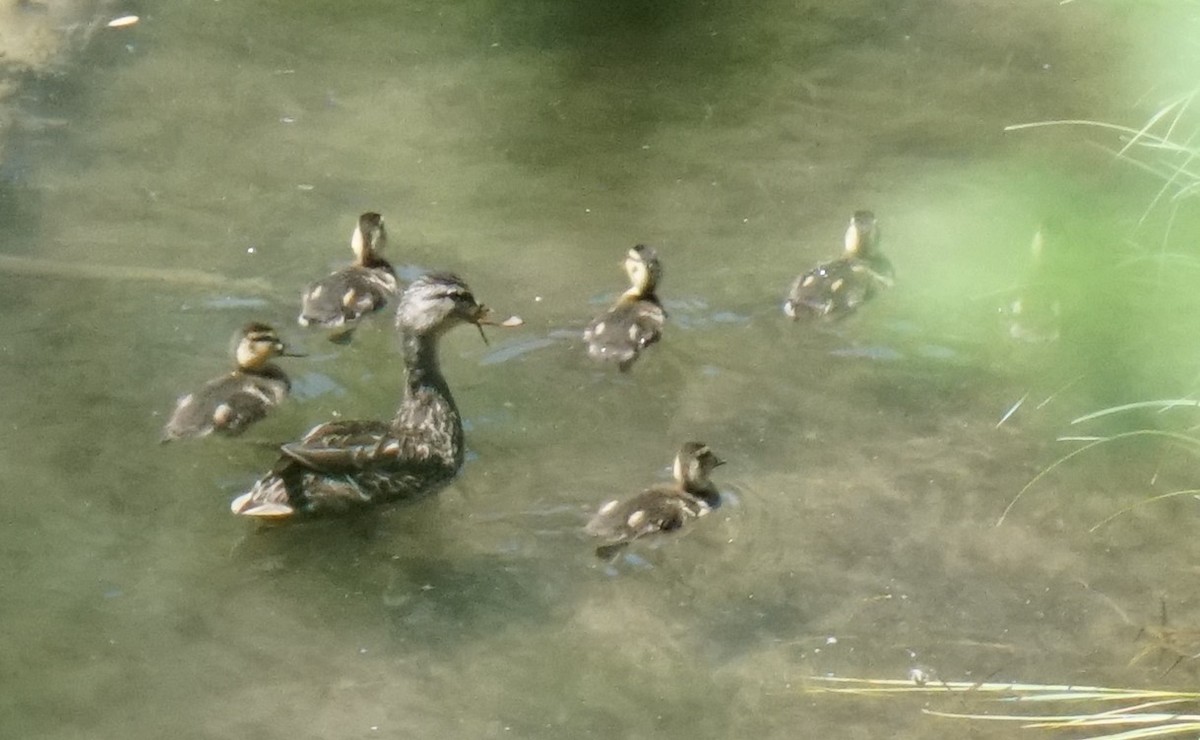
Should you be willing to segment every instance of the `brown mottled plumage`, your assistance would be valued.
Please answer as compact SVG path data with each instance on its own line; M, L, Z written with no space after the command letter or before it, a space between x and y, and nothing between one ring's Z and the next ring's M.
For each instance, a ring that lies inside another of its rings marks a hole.
M597 557L610 558L635 539L659 533L673 531L683 527L687 521L703 516L720 504L720 495L708 476L714 468L724 463L704 443L688 442L682 446L675 459L673 471L674 483L653 486L626 500L613 500L603 505L586 526L586 532L607 542L596 549Z
M281 446L282 453L272 469L230 505L234 513L266 518L345 513L378 504L435 493L455 476L463 462L464 450L462 421L438 362L438 341L448 330L461 324L491 324L490 311L476 301L466 283L451 274L429 274L418 279L402 293L395 320L401 335L407 376L403 398L391 421L332 421L313 428L301 440ZM511 326L520 319L511 319L500 325Z
M302 306L298 321L303 326L317 326L329 329L342 329L336 336L352 330L353 324L364 315L380 310L397 291L398 283L393 268L380 254L386 243L386 232L382 218L378 213L368 212L361 215L352 236L351 246L355 253L355 262L308 286L302 294Z
M820 265L797 278L792 285L783 307L785 314L794 319L803 317L822 318L839 318L847 316L872 297L880 288L891 286L894 280L894 272L891 264L878 250L879 232L874 214L869 211L856 211L845 234L845 248L842 257Z
M596 360L616 361L622 371L629 370L641 351L659 340L666 318L666 313L655 292L662 276L662 269L655 250L644 245L637 245L628 252L623 264L632 285L608 311L593 320L582 335L588 346L588 355Z
M274 357L287 355L286 349L273 328L264 324L250 323L241 329L235 350L236 369L208 382L198 391L181 397L163 431L163 442L189 437L201 437L216 433L235 435L262 418L285 398L290 390L290 382L285 373L270 361Z

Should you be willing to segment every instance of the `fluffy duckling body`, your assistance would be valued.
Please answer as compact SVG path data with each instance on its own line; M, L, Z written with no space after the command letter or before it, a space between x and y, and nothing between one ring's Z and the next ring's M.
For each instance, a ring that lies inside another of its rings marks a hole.
M597 360L617 362L620 370L627 371L637 359L641 351L659 340L666 318L666 313L656 293L663 272L655 250L644 245L637 245L628 252L623 264L632 285L608 311L594 319L585 330L583 335L590 357Z
M689 521L705 515L720 505L720 496L716 487L709 478L711 471L725 462L715 455L707 445L699 442L688 442L682 446L675 459L673 470L674 483L653 486L628 499L608 501L586 525L586 532L607 542L596 549L597 556L609 559L631 542L639 538L680 529Z
M315 326L340 331L335 337L352 330L354 323L365 315L382 309L397 292L398 282L392 266L380 255L386 243L386 232L383 219L378 213L368 212L361 215L352 236L351 246L355 254L355 262L308 286L302 294L302 306L298 321L303 326Z
M399 298L396 322L401 337L407 376L402 400L391 421L332 421L313 428L301 440L281 446L281 455L272 469L230 505L235 514L269 519L347 513L384 503L431 494L443 487L457 474L465 458L462 419L440 367L437 345L445 333L459 324L492 324L489 310L477 302L466 283L451 274L429 274L414 281ZM514 317L499 325L512 326L521 322Z
M270 361L275 357L287 355L286 348L272 327L260 323L249 323L241 330L235 349L236 369L210 381L197 391L181 397L163 431L163 442L189 437L202 437L214 433L237 435L281 403L290 391L290 381L284 372Z
M1031 260L1028 272L1028 278L1008 307L1008 325L1010 338L1027 343L1048 343L1059 339L1061 328L1062 311L1059 286L1049 275L1045 263L1045 227L1040 227L1034 235L1031 246Z
M822 264L798 277L791 287L783 308L786 315L793 319L809 318L840 318L850 315L882 288L891 286L894 281L894 271L890 262L878 250L879 233L874 214L869 211L856 211L845 234L845 247L842 257Z

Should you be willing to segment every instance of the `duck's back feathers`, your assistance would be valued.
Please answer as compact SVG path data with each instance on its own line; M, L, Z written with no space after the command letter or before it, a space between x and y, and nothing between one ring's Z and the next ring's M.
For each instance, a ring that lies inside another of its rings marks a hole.
M313 471L331 474L344 473L363 469L386 461L398 447L389 424L381 421L337 421L323 424L311 429L300 441L282 445L280 449L284 458Z
M235 514L279 518L292 516L348 513L373 505L432 494L444 487L458 472L464 460L462 421L438 364L438 341L449 329L462 324L491 323L489 310L477 302L467 285L458 277L430 273L414 281L399 298L396 317L407 374L403 399L390 422L341 420L316 426L297 442L283 446L275 466L255 483L251 490L235 499L231 506ZM503 326L516 325L520 320L497 323Z
M338 514L365 506L412 498L436 492L456 474L457 465L429 452L417 439L398 430L392 423L379 421L337 421L320 425L309 431L300 441L281 446L281 455L271 472L258 481L250 491L234 501L232 509L239 514L276 517L299 513L307 515Z

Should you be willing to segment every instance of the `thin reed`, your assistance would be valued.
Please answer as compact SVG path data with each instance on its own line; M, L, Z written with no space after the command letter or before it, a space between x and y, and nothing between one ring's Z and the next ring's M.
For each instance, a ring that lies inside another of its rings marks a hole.
M808 679L807 691L814 693L880 697L901 695L938 697L944 696L990 703L1001 702L1008 706L1030 706L1030 711L1006 711L1002 713L940 710L926 707L921 712L932 717L980 722L984 721L1012 723L1029 730L1061 731L1073 738L1083 737L1089 740L1126 740L1173 737L1200 734L1200 692L995 682L966 682L931 680L919 684L911 680L854 678L819 676ZM1049 704L1061 706L1063 711L1053 712L1042 709ZM1081 731L1099 730L1098 734L1079 735Z

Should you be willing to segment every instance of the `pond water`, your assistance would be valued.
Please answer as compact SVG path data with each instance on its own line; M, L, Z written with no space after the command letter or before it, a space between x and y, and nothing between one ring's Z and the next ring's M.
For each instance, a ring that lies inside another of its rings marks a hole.
M1059 118L1141 124L1169 95L1189 89L1188 7L1093 2L561 2L183 2L142 4L139 25L101 33L77 65L29 82L21 104L28 123L8 146L1 184L0 340L3 575L0 714L13 738L666 737L944 737L967 728L920 714L921 703L806 694L808 675L903 678L918 665L946 679L1159 686L1194 685L1198 667L1138 636L1143 625L1194 626L1200 603L1189 583L1200 557L1188 495L1141 506L1092 532L1092 524L1150 496L1195 486L1188 450L1141 438L1101 445L1051 470L1002 514L1030 479L1079 446L1055 438L1189 425L1188 410L1069 422L1103 406L1191 393L1196 384L1191 267L1153 258L1186 252L1198 231L1194 212L1151 203L1162 181L1114 157L1112 133L1073 127L1004 132L1005 125ZM460 272L484 302L527 323L483 342L464 329L444 341L443 366L467 421L468 465L437 499L384 511L370 527L328 522L259 531L227 508L273 460L273 446L332 416L386 418L397 403L402 369L386 319L365 327L351 346L332 345L294 325L300 286L343 261L356 214L367 209L388 218L391 258L409 274L436 268ZM229 336L249 319L271 322L310 356L285 362L297 386L292 400L242 438L160 446L156 438L176 397L226 367ZM727 504L684 536L606 565L595 558L581 526L600 503L665 479L675 449L700 438L730 463L715 473ZM874 209L899 283L850 320L816 327L787 321L779 306L793 276L836 253L851 212ZM588 362L578 332L625 286L617 261L637 241L655 245L663 257L667 334L628 375ZM1063 335L1056 343L1014 344L997 312L1029 272L1031 235L1048 220L1064 293ZM1007 736L1012 728L971 727L976 736Z

